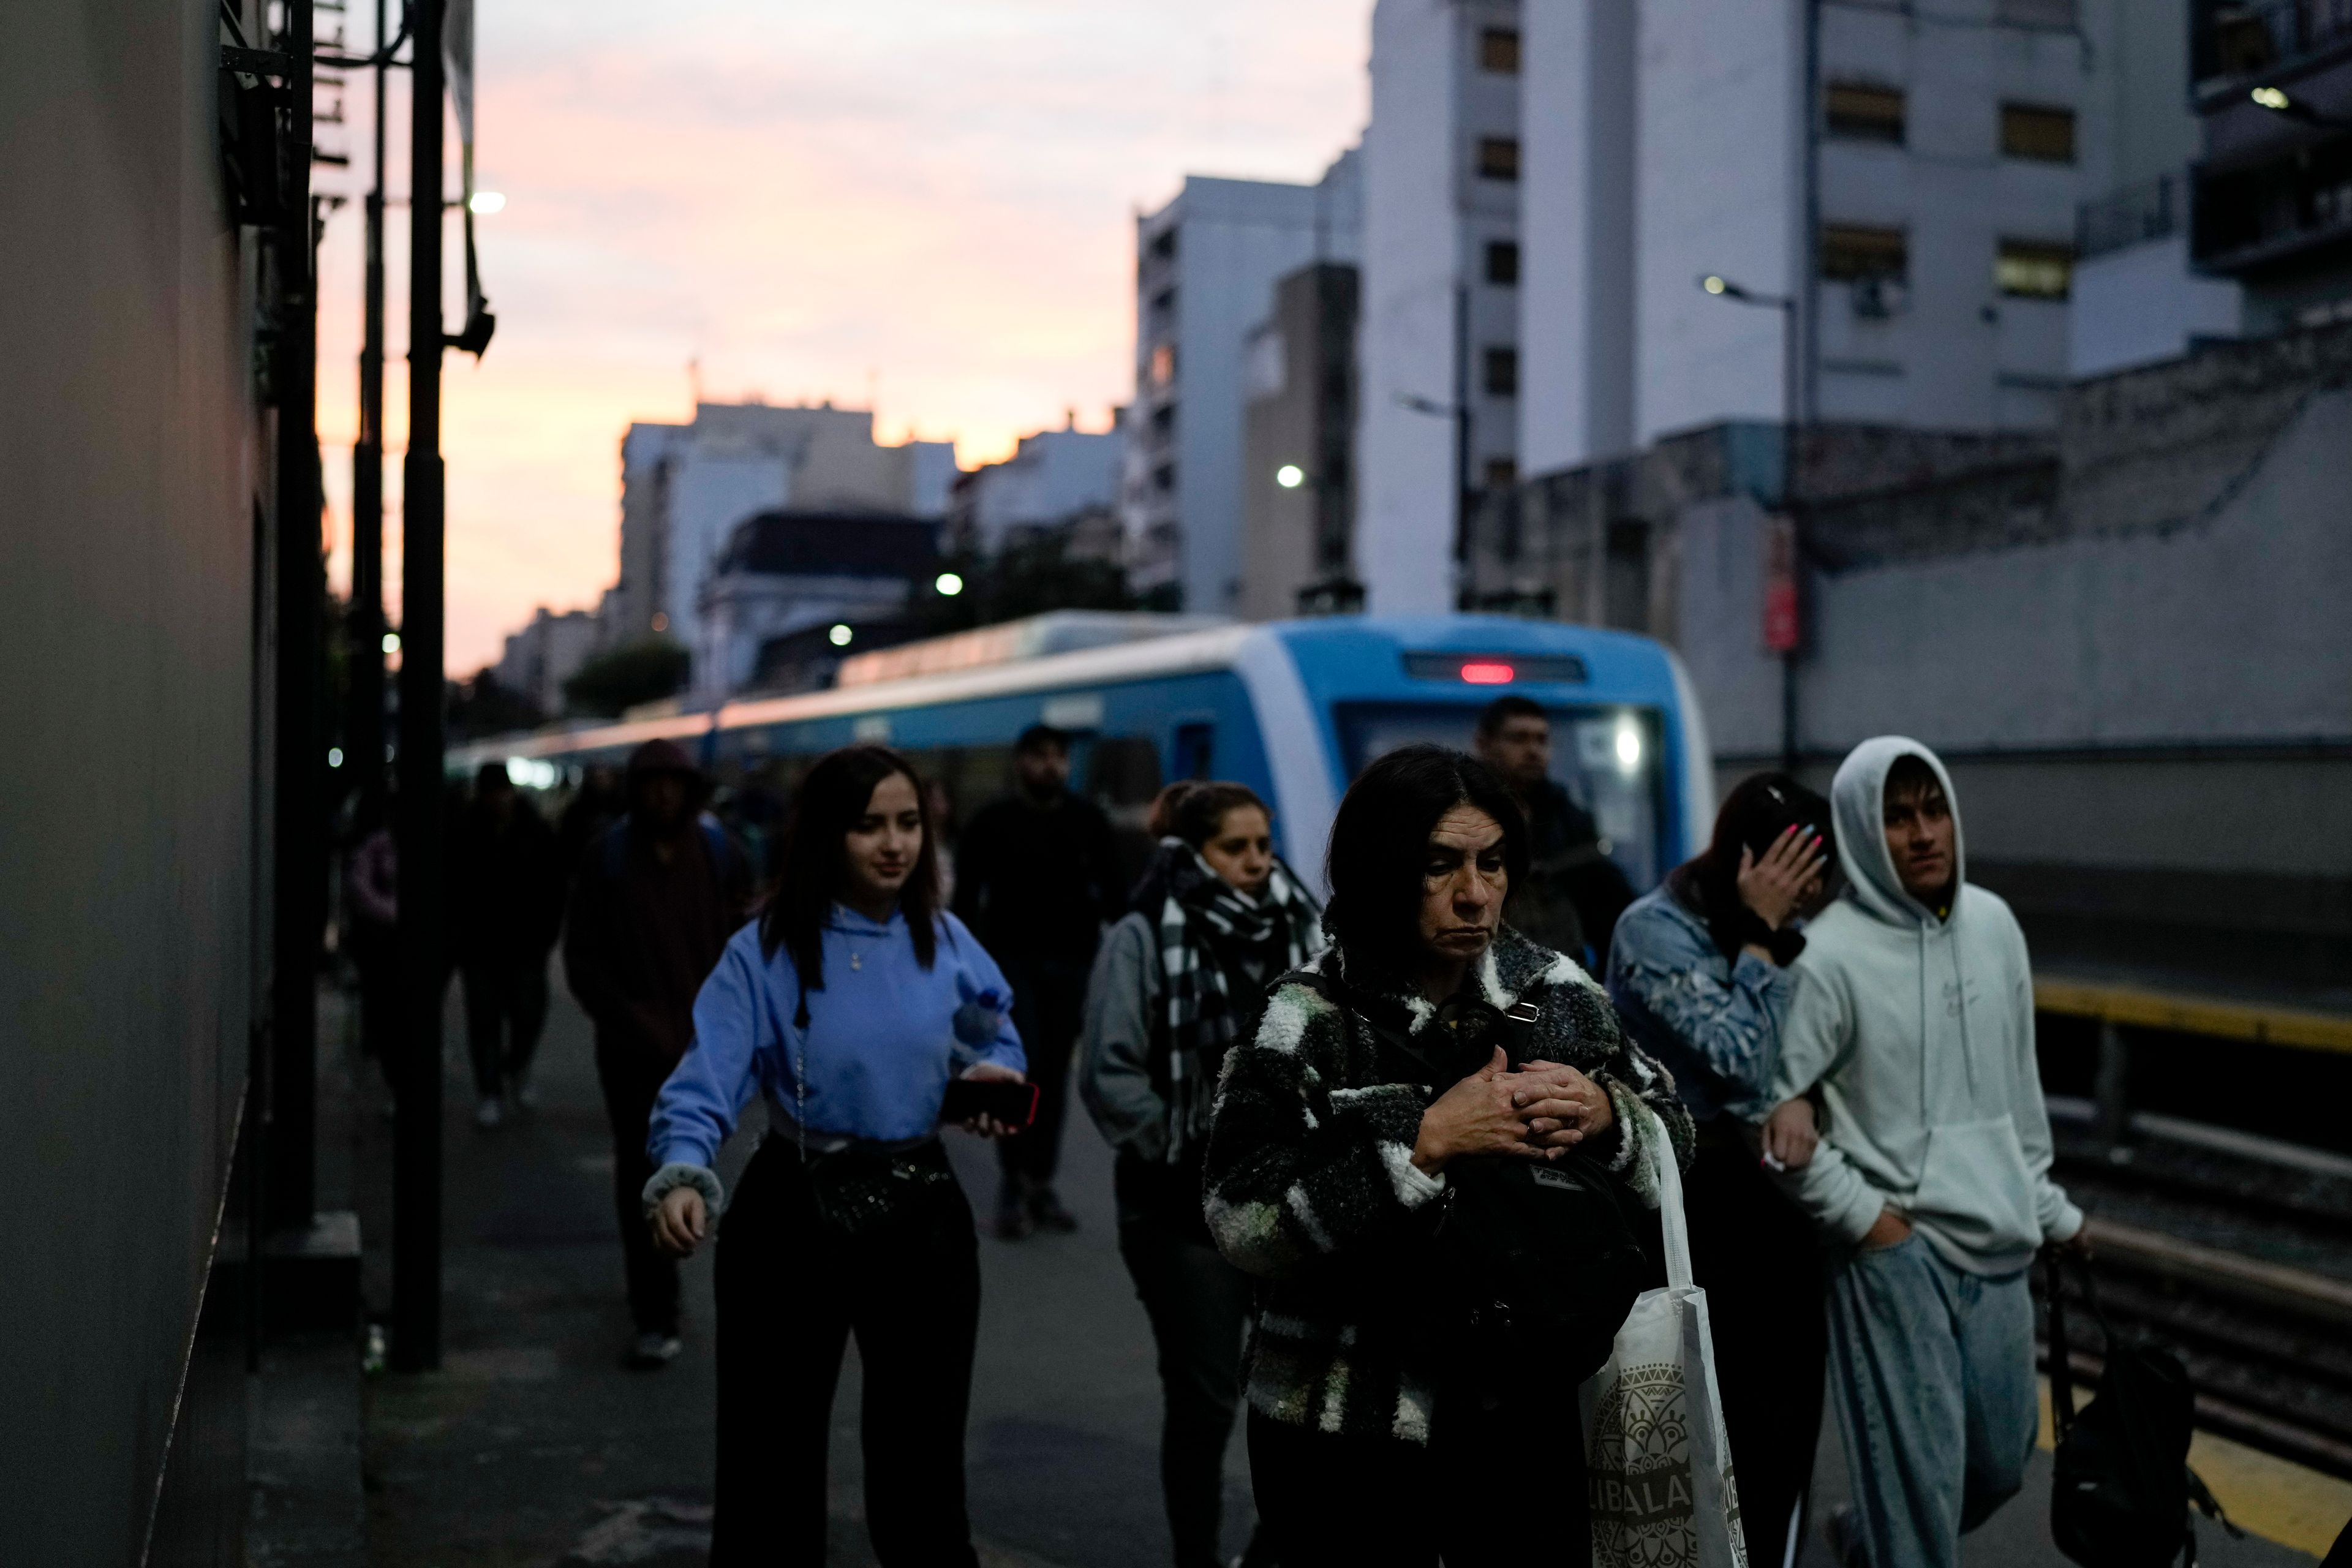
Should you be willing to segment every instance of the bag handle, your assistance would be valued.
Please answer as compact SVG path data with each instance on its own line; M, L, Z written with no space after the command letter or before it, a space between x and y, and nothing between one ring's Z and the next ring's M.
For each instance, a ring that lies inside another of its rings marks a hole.
M1645 1104L1641 1107L1650 1163L1658 1194L1668 1285L1672 1289L1692 1289L1695 1282L1679 1168L1666 1128L1655 1110Z
M2071 1359L2071 1346L2066 1327L2063 1269L2055 1254L2046 1255L2048 1331L2048 1356L2053 1432L2057 1441L2064 1443L2074 1424L2074 1384Z

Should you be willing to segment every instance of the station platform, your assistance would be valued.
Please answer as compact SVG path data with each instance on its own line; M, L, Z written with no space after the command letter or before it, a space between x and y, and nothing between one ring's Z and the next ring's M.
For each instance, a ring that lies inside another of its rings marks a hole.
M488 1135L474 1128L458 1018L448 1019L446 1364L439 1373L375 1378L366 1396L367 1561L377 1568L626 1563L684 1568L706 1560L713 1439L710 1264L708 1250L686 1267L687 1351L665 1372L630 1373L619 1362L629 1331L609 1189L610 1152L585 1025L560 984L541 1063L541 1110ZM1148 1326L1116 1252L1108 1152L1081 1118L1069 1130L1062 1189L1083 1225L1077 1235L982 1245L985 1293L970 1436L971 1510L988 1568L1131 1568L1169 1561L1156 1468L1160 1400ZM2201 1560L2222 1568L2286 1568L2315 1560L2352 1511L2352 1486L2200 1436L2194 1461L2250 1538L2236 1542L2200 1523ZM389 1302L389 1124L372 1068L346 1060L355 1204L361 1212L369 1301ZM2039 1454L2024 1493L1966 1543L1962 1560L1975 1568L2056 1568L2046 1523L2050 1461ZM858 1382L854 1349L835 1407L831 1479L833 1563L867 1565L856 1433ZM1246 1467L1238 1436L1227 1458L1228 1550L1240 1551L1251 1519ZM995 1188L988 1149L950 1133L952 1156L983 1214ZM1833 1432L1825 1432L1816 1490L1817 1515L1845 1497L1845 1473ZM1817 1538L1798 1559L1804 1568L1832 1568ZM721 1175L740 1168L751 1139L739 1132Z

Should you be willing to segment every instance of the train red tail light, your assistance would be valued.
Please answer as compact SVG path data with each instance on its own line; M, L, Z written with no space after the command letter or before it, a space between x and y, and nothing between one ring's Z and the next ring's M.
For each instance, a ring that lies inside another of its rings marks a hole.
M1516 677L1516 671L1510 664L1494 661L1475 661L1463 664L1460 669L1460 679L1466 683L1479 685L1501 685L1512 683Z

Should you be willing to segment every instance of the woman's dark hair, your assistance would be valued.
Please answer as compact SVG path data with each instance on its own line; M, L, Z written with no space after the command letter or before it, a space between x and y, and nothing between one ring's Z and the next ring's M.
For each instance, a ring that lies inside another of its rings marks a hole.
M1685 868L1687 876L1719 947L1730 957L1753 936L1737 885L1743 849L1759 858L1792 826L1821 837L1831 871L1837 864L1832 815L1829 801L1783 772L1753 773L1733 788L1719 809L1709 847Z
M893 774L904 776L912 787L923 833L918 856L899 895L899 912L905 917L919 963L928 971L935 961L937 878L934 839L922 781L907 760L885 747L859 744L830 752L814 766L794 792L777 852L778 874L760 912L762 952L772 956L781 945L790 952L803 991L824 989L820 932L846 883L846 836L866 815L876 787Z
M1255 808L1271 819L1272 812L1255 792L1244 784L1226 781L1181 781L1168 786L1154 799L1146 825L1154 840L1173 836L1197 851L1216 836L1227 813L1236 809Z
M1471 805L1493 817L1503 829L1502 852L1511 888L1523 883L1530 859L1527 827L1519 808L1498 776L1482 761L1436 745L1405 746L1378 758L1357 777L1339 806L1331 831L1325 871L1332 892L1324 918L1326 930L1354 961L1408 966L1412 961L1429 836L1446 813L1459 805Z

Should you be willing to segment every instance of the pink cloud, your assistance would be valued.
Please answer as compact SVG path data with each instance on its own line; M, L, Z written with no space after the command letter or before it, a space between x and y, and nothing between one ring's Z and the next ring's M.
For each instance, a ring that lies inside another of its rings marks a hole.
M528 0L482 9L478 96L478 182L509 195L508 210L478 225L499 335L482 364L450 356L444 434L450 498L448 668L477 668L536 605L589 605L614 572L619 437L629 420L687 416L688 359L699 359L706 395L875 402L886 437L955 437L965 463L992 458L1075 405L1088 425L1130 392L1132 213L1167 199L1186 172L1309 180L1360 132L1370 1L868 0L858 6L730 0L655 8L607 0ZM334 219L322 254L321 414L339 551L348 536L347 445L354 433L359 250L355 203ZM391 237L394 376L389 399L394 540L404 408L404 223ZM354 83L348 106L352 193L363 185L365 91ZM404 83L393 89L394 194L404 195ZM452 223L449 317L462 310Z

